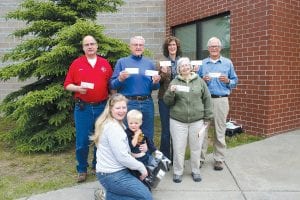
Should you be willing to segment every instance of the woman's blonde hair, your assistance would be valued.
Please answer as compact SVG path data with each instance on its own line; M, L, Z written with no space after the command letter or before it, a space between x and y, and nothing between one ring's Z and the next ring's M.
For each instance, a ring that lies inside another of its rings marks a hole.
M104 110L100 116L97 119L95 123L95 132L90 138L93 142L93 143L97 144L99 142L99 138L101 137L103 130L104 125L109 121L113 120L113 115L112 117L111 111L112 107L118 102L125 101L127 104L127 98L121 94L117 93L115 93L109 98Z

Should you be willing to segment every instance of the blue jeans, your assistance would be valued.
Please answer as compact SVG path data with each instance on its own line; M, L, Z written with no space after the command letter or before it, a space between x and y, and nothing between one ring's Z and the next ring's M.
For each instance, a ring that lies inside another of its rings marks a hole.
M86 103L82 109L78 103L75 104L74 112L74 116L76 133L76 158L78 163L77 168L78 173L88 172L87 171L88 163L89 145L90 143L89 136L93 134L95 122L98 117L103 111L105 107L106 103L106 101L104 101L104 102L100 104L95 106L87 104ZM94 154L92 162L92 168L95 169L96 163L96 147L94 147Z
M143 122L141 127L142 131L148 138L149 139L153 141L154 131L154 104L152 98L141 101L135 100L129 100L128 103L128 111L135 109L141 111L143 115ZM127 121L125 121L126 127L127 125Z
M106 200L153 200L152 195L148 188L138 179L131 174L128 169L125 169L120 171L112 173L103 173L99 172L97 173L97 177L102 186L105 188L106 194Z
M164 102L162 99L159 99L158 102L160 116L161 126L161 137L160 150L168 159L173 160L172 155L172 150L170 132L170 119L169 108Z
M158 164L158 163L152 155L147 152L143 157L137 158L136 159L141 162L146 166L147 166L151 168L155 168Z

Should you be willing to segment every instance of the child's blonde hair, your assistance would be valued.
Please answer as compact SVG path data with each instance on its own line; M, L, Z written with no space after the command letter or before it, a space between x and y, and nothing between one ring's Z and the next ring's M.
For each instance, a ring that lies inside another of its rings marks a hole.
M90 141L91 139L96 145L99 141L99 137L100 138L103 131L103 128L105 124L109 121L113 120L113 115L112 117L111 111L112 107L117 103L123 101L128 102L127 98L121 94L117 93L116 93L112 95L107 102L107 103L104 110L100 116L97 119L95 123L95 133L90 137Z
M131 120L129 119L133 120L136 120L142 124L142 117L143 117L142 113L138 110L132 109L134 110L130 110L127 114L127 121Z

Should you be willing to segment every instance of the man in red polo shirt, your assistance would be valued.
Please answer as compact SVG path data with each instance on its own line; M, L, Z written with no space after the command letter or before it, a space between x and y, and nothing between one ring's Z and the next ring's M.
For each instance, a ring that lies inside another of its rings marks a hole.
M74 92L75 103L74 114L76 133L76 157L78 164L77 166L78 176L77 182L84 182L87 177L88 158L89 146L89 136L93 133L95 121L97 118L104 110L109 93L108 82L112 75L112 70L111 66L107 60L97 55L98 45L96 39L92 36L88 35L83 38L82 43L83 50L85 54L79 57L72 62L66 77L64 84L64 88L69 91ZM94 149L94 157L92 163L92 174L95 174L96 158L96 149Z

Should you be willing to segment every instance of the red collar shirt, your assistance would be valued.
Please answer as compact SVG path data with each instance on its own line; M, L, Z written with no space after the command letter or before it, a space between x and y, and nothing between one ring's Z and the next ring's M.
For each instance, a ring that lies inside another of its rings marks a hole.
M77 92L74 93L74 98L78 98L86 102L99 102L107 99L109 92L109 81L112 75L112 70L111 66L107 60L97 55L97 60L95 65L93 68L88 61L86 56L81 56L74 60L71 65L67 74L64 84L64 89L70 84L78 85L78 86L82 85L82 82L89 84L92 87L88 89L86 94L81 94Z

